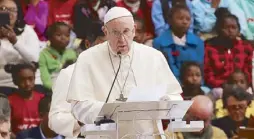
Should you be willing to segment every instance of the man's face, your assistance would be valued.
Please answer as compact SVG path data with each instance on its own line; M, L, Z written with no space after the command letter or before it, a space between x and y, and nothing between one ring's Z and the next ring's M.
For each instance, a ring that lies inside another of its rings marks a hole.
M115 53L120 52L122 53L120 54L125 54L129 52L131 44L132 44L134 36L135 36L135 28L134 22L132 17L120 17L122 18L115 19L109 22L105 25L103 30L109 43L111 48Z
M209 127L211 119L211 113L198 110L191 109L191 111L190 109L186 115L186 121L204 121L204 128L199 132L192 133L195 134L201 134Z
M244 101L240 101L235 98L232 96L230 96L227 100L227 107L229 114L229 115L233 120L238 122L244 120L245 116L245 113L248 106L247 103L247 101L243 100Z
M135 21L136 28L135 33L134 41L138 42L139 43L144 43L144 37L145 33L144 28L141 22L139 21Z
M10 122L0 122L0 139L10 139Z

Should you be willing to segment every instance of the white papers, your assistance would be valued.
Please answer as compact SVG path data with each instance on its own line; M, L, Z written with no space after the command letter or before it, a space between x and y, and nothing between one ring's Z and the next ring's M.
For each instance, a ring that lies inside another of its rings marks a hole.
M128 98L127 102L132 102L149 101L159 101L162 97L166 95L167 87L166 85L157 85L159 86L148 87L150 86L141 87L137 87L133 89L132 90L128 96Z

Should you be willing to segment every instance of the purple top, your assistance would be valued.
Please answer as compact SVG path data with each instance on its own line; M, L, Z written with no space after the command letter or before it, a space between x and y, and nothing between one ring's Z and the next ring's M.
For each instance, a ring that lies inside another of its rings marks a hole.
M27 11L26 11L24 19L27 24L29 25L33 25L35 30L37 34L40 39L41 40L45 40L44 33L47 26L47 21L49 10L48 6L48 2L44 1L45 0L40 0L38 4L35 6L31 4L30 3L27 7Z

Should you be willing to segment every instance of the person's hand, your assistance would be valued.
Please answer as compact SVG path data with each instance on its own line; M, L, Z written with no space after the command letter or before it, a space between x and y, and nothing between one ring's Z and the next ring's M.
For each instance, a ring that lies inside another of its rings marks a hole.
M212 0L211 5L211 7L217 9L219 5L221 0Z
M6 38L14 45L17 41L16 33L14 31L9 25L4 26L6 27L1 27L1 34L4 35L2 36Z

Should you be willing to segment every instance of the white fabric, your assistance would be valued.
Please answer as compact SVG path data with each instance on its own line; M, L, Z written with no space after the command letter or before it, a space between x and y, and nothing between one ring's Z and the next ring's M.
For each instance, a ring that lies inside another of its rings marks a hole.
M109 10L106 14L104 18L104 24L105 24L110 21L114 19L116 19L122 17L126 17L131 16L132 18L132 16L131 12L126 9L127 8L119 7L114 7L110 9Z
M15 86L12 81L11 74L6 73L3 67L7 64L16 64L22 62L33 62L31 61L37 62L39 58L40 49L39 40L36 34L33 29L29 26L25 26L24 31L21 35L17 36L17 44L13 45L6 39L1 39L0 42L0 86L2 86L15 87ZM39 72L37 72L36 77L36 83L41 83L40 78Z
M178 37L172 33L172 36L175 44L183 46L187 45L186 44L186 35L185 35L181 38Z
M69 66L65 69L61 70L57 79L53 87L53 93L52 97L51 106L49 114L49 126L52 130L61 135L63 135L67 137L77 137L80 132L80 128L78 124L76 119L73 116L71 112L71 104L66 101L68 90L71 78L74 68L75 64Z
M81 53L77 61L71 81L68 93L67 100L72 103L72 112L75 117L80 121L86 124L93 124L104 103L106 99L115 75L115 74L112 68L109 56L108 42L104 42L85 51ZM167 91L168 95L171 100L183 100L180 94L182 91L180 85L170 70L166 60L162 53L158 51L153 48L140 44L133 42L132 48L134 53L132 54L133 59L132 68L134 77L136 81L136 86L153 86L162 84L166 84L168 87ZM140 121L137 126L138 130L147 132L149 131L153 131L153 123L146 121ZM120 136L128 132L133 132L133 129L130 123L124 123L119 125L120 127ZM110 97L108 102L115 102L120 93L116 82L113 89ZM114 60L114 65L118 65L120 61ZM125 96L128 96L129 92L125 92ZM134 86L132 82L130 86Z

